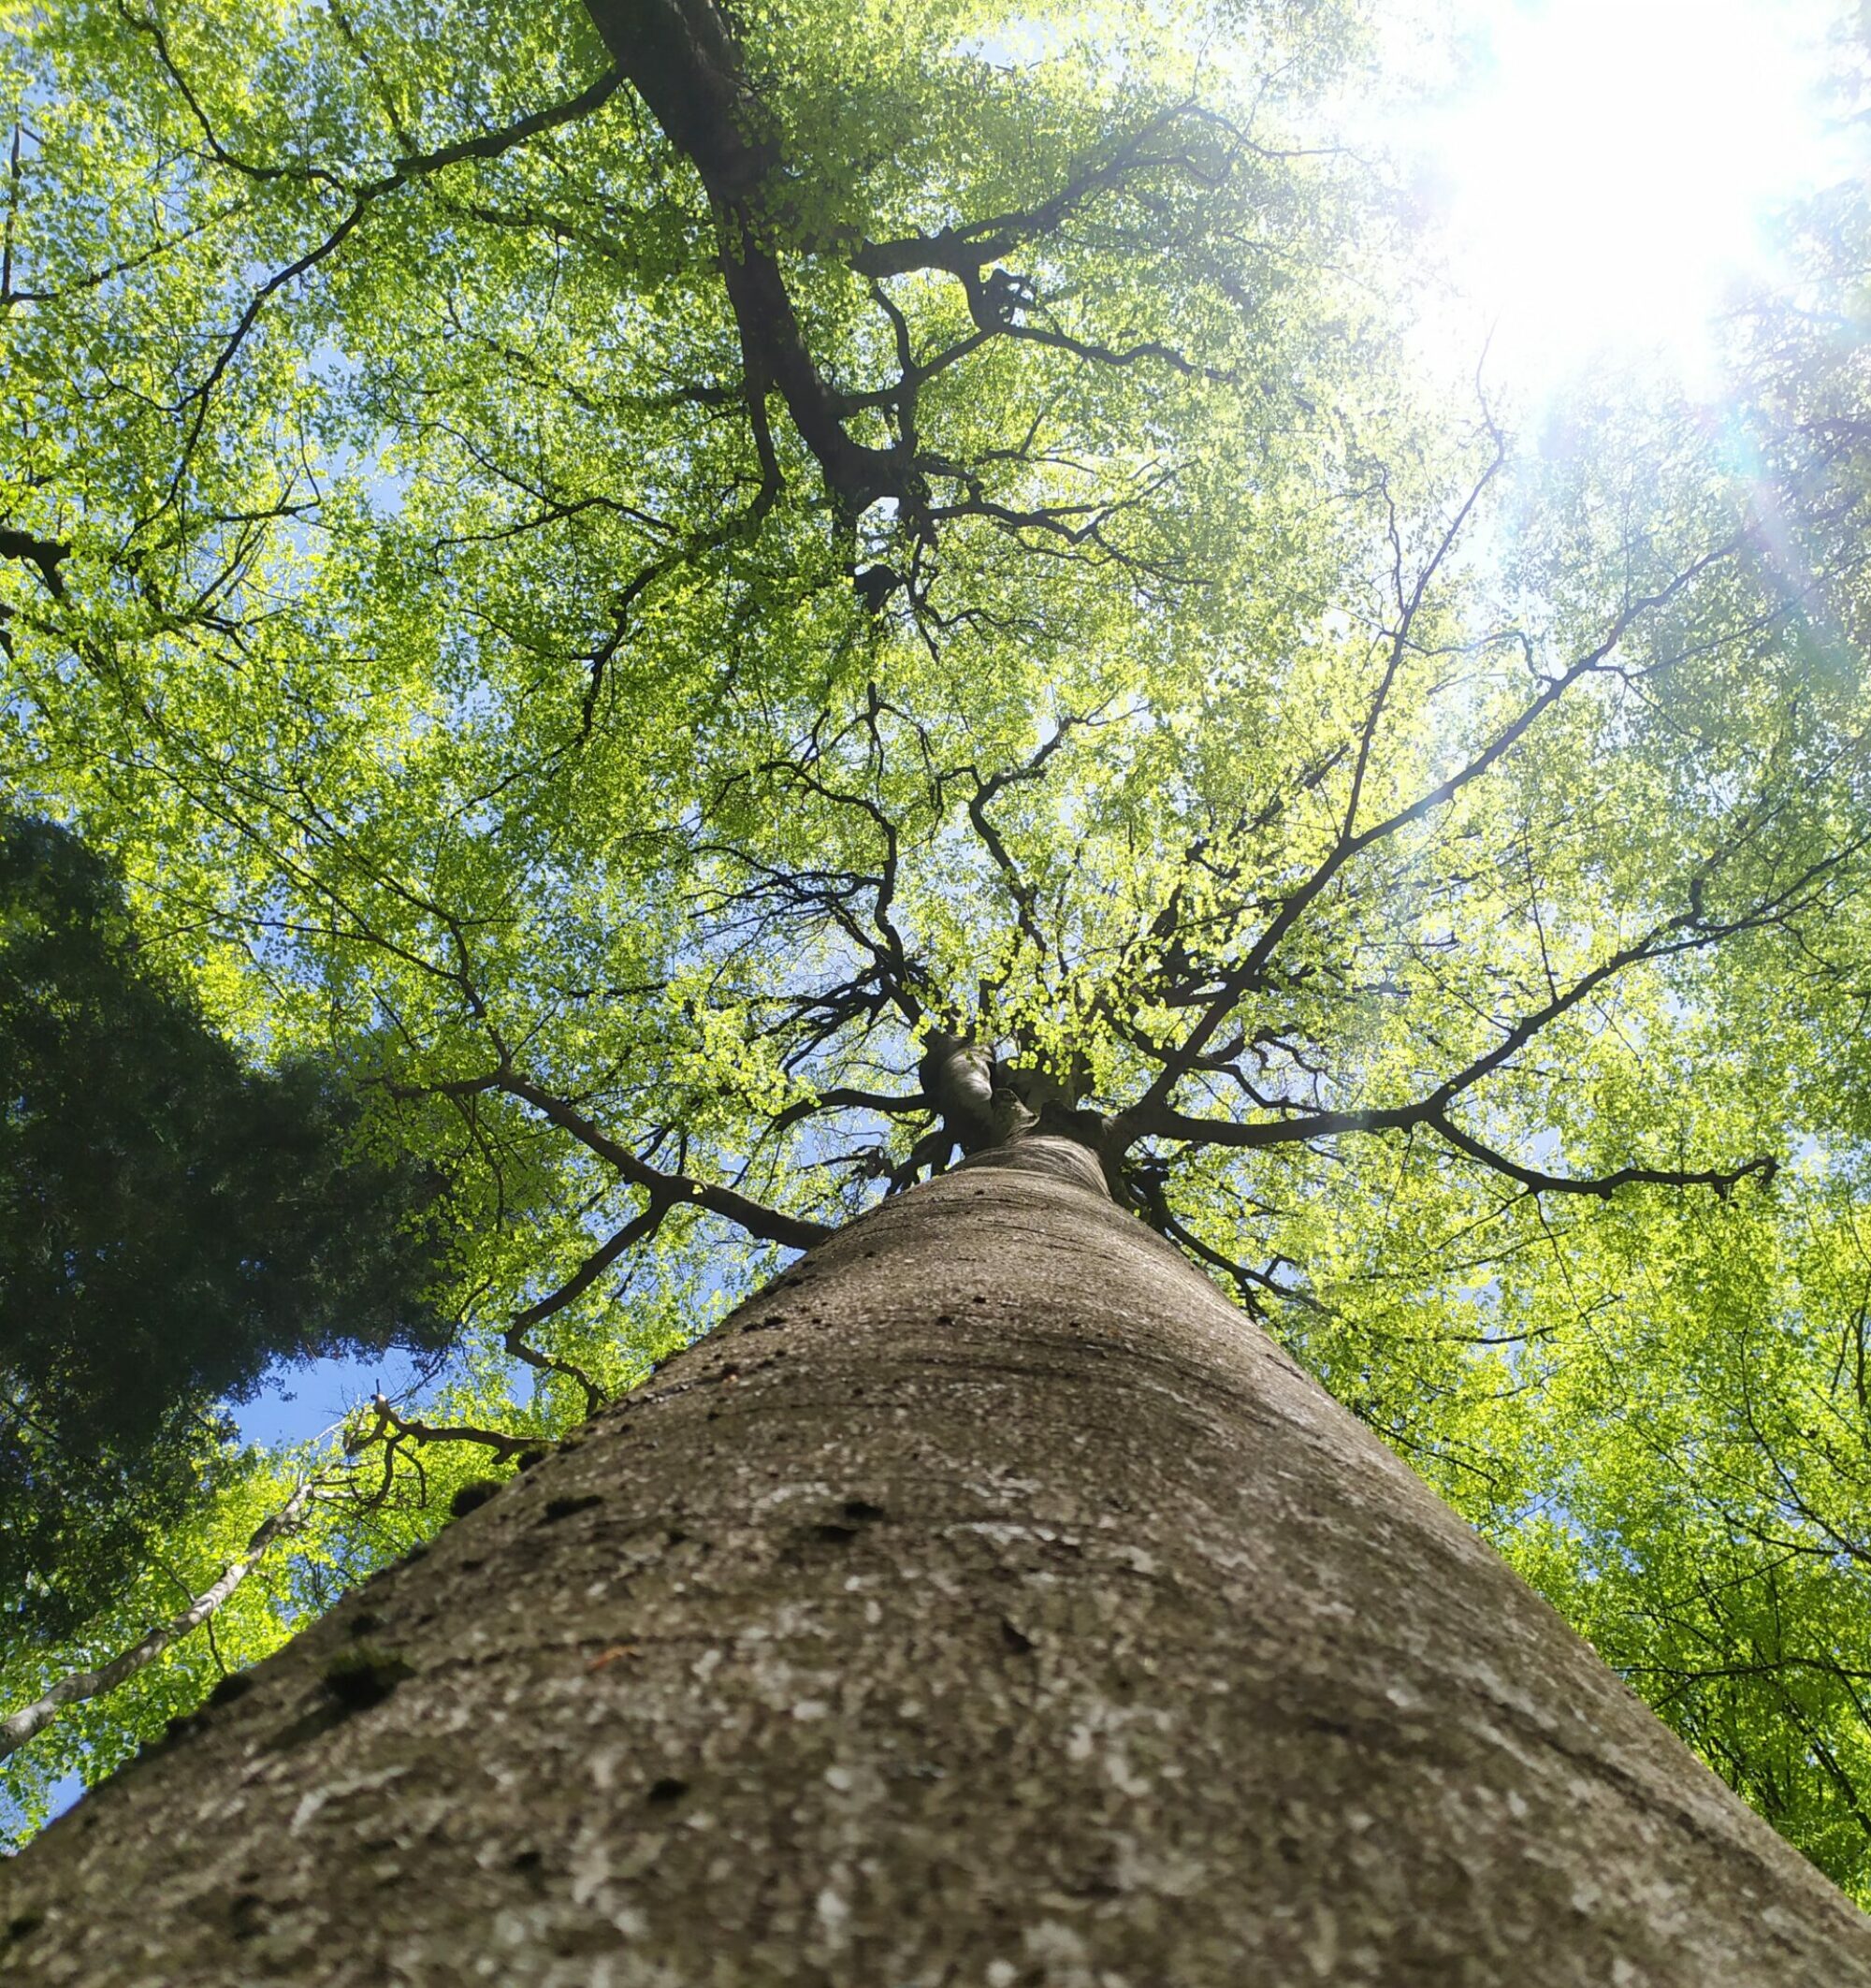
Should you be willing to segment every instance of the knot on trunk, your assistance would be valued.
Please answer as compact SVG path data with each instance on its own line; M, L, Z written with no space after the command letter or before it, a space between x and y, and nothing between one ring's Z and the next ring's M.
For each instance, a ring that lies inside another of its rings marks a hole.
M1118 1154L1110 1150L1110 1121L1102 1113L1079 1108L1071 1091L1047 1069L1002 1063L992 1050L963 1037L938 1030L928 1037L920 1072L924 1094L942 1120L942 1131L965 1154L964 1163L1017 1165L1093 1186L1115 1198L1121 1197Z

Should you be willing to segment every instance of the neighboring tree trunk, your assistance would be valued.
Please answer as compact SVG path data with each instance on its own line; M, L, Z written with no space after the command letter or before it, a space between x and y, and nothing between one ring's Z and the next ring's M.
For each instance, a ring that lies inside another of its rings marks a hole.
M210 1619L234 1593L272 1545L298 1531L317 1484L315 1478L298 1486L281 1509L268 1517L253 1534L243 1554L228 1563L214 1581L181 1610L113 1658L95 1667L65 1674L35 1701L0 1720L0 1760L9 1756L54 1720L65 1706L113 1691L153 1662L167 1649Z
M1038 1139L894 1198L839 1234L588 1430L254 1672L252 1689L86 1799L6 1873L0 1971L20 1983L283 1983L668 1988L812 1982L863 1988L1298 1988L1298 1984L1841 1988L1871 1983L1871 1925L1710 1775L1448 1510L1166 1245L1087 1184L1097 1169Z

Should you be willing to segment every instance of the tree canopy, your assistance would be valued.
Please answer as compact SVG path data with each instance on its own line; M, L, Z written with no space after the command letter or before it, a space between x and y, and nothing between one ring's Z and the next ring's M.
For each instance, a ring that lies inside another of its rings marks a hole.
M1402 202L1326 115L1358 93L1371 26L1352 4L1106 7L658 0L456 10L128 3L11 11L13 128L0 301L13 395L0 421L0 554L11 789L120 861L158 958L222 1030L273 1055L368 1056L372 1110L410 1160L452 1181L463 1327L439 1398L364 1409L313 1566L351 1565L438 1518L458 1458L553 1436L831 1224L1021 1124L1058 1128L1095 1154L1116 1196L1213 1273L1524 1568L1719 1769L1842 1882L1867 1884L1864 1317L1866 465L1863 195L1806 216L1799 284L1738 314L1719 407L1657 377L1598 378L1535 422L1500 405L1478 353L1439 375L1403 336L1419 276ZM87 1713L105 1756L213 1674L178 1645L154 1682ZM23 1692L71 1661L43 1642L8 1661Z
M251 1393L268 1364L348 1349L445 1345L448 1321L426 1298L444 1274L436 1181L410 1160L374 1161L355 1149L356 1100L334 1069L305 1057L270 1073L250 1073L178 994L142 967L118 879L66 831L40 821L0 822L0 1368L7 1392L0 1443L0 1584L13 1626L37 1635L72 1631L113 1598L216 1474L218 1405Z

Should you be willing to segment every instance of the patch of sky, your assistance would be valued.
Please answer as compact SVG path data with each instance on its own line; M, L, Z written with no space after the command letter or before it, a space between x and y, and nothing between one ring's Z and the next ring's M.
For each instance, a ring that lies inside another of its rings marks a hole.
M471 675L460 677L451 687L443 706L443 719L450 732L466 731L486 724L497 724L508 716L500 689L482 675Z
M73 1771L64 1777L48 1791L49 1820L54 1820L67 1812L85 1792L85 1783L80 1772Z
M326 463L332 475L354 479L364 490L375 514L391 518L399 515L414 479L413 471L388 464L388 437L380 432L368 440L334 443ZM355 395L363 371L362 364L332 341L321 341L308 356L307 372L341 406Z
M995 24L994 29L961 37L952 47L956 55L973 55L997 67L1019 68L1034 66L1059 54L1068 44L1066 34L1059 22L1017 16Z
M1661 352L1692 388L1718 385L1711 327L1726 289L1738 277L1775 276L1775 215L1789 202L1864 168L1866 136L1821 102L1844 8L1825 0L1462 0L1443 75L1423 75L1421 10L1399 7L1390 73L1409 80L1382 106L1361 105L1364 133L1383 143L1436 229L1458 297L1426 313L1419 329L1425 351L1480 347L1493 326L1488 372L1539 398L1605 353Z
M277 1371L250 1400L227 1404L243 1443L275 1449L312 1441L339 1427L351 1413L380 1392L394 1400L418 1393L432 1363L394 1350L364 1357L342 1356L325 1357Z

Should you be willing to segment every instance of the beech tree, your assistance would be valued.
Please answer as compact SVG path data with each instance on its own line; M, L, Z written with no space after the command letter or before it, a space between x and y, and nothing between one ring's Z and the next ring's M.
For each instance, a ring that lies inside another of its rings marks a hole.
M1871 1981L1864 1922L1662 1729L1471 1529L1514 1558L1764 1815L1849 1887L1866 1882L1862 1199L1866 437L1846 255L1814 255L1807 310L1763 304L1721 422L1659 379L1603 380L1522 437L1475 364L1431 378L1399 337L1410 247L1380 174L1326 131L1366 46L1348 5L993 9L953 0L328 10L127 3L20 14L6 250L5 619L12 783L120 857L164 956L225 1029L273 1051L369 1044L375 1133L448 1175L463 1233L453 1365L436 1399L376 1398L268 1494L292 1522L200 1541L177 1601L8 1660L17 1699L49 1705L67 1673L111 1682L17 1755L25 1808L61 1732L114 1759L213 1680L196 1632L248 1546L285 1555L278 1582L237 1582L254 1655L392 1549L414 1547L87 1802L8 1873L11 1965L31 1980L1130 1981Z

